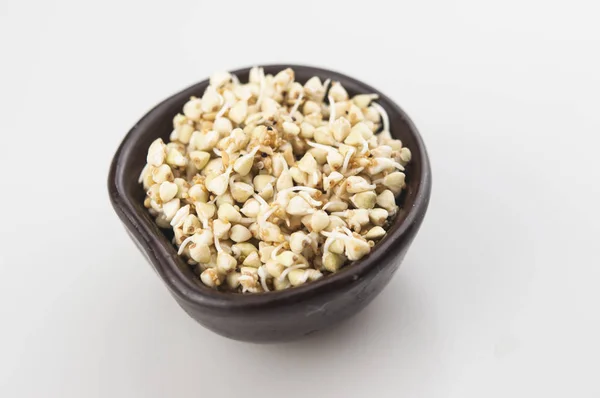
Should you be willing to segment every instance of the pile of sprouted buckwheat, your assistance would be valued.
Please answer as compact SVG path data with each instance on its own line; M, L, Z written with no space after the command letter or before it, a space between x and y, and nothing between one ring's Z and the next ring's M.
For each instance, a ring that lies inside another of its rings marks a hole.
M158 138L149 147L146 165L139 178L147 193L144 203L160 228L172 229L179 255L183 256L206 286L234 292L256 293L289 288L313 281L367 255L377 241L384 237L390 221L398 211L395 199L405 186L404 166L411 160L411 153L400 141L391 138L388 116L373 94L360 94L351 98L339 82L312 77L304 85L294 81L294 71L288 68L272 76L258 66L250 70L249 83L241 83L236 76L226 72L214 74L201 98L191 97L183 107L183 113L175 115L169 144Z

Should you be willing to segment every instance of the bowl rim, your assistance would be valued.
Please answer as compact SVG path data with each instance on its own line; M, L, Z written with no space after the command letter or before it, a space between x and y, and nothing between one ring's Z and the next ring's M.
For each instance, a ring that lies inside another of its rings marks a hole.
M380 91L363 82L338 72L318 67L294 64L267 64L262 66L269 73L287 68L309 72L314 76L327 77L357 86L365 93L375 93L379 95L378 103L382 105L389 114L394 113L403 118L417 145L411 152L418 151L421 162L421 175L417 185L413 204L402 220L394 219L394 223L399 222L400 226L385 237L366 257L347 266L343 270L307 284L285 290L251 294L242 294L218 291L194 282L176 264L182 262L173 245L163 234L155 234L156 228L139 215L126 191L122 160L136 150L136 140L148 128L140 130L140 126L151 125L153 120L162 114L161 109L167 108L180 100L184 93L195 90L209 83L207 79L180 90L159 103L147 112L131 129L123 139L112 160L108 178L108 189L111 203L130 234L135 235L134 239L148 258L171 292L178 298L193 306L207 309L250 310L267 306L271 307L298 302L308 297L332 294L359 280L375 269L387 255L388 251L395 252L394 247L406 240L412 240L424 217L428 206L431 192L431 170L426 147L415 125L402 108ZM236 75L247 74L251 67L245 67L229 72Z

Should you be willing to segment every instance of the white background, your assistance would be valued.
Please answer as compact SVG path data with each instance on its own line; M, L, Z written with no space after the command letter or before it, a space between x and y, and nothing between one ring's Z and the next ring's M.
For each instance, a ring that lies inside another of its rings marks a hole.
M252 1L86 2L0 0L0 217L0 397L310 397L600 397L600 258L598 251L600 232L600 31L596 1L450 1L270 2ZM399 273L368 309L337 329L292 344L254 345L226 340L200 327L179 308L127 236L109 204L105 181L111 159L123 135L154 103L218 70L273 62L296 62L329 67L363 80L389 94L412 116L427 143L433 166L434 187L428 216Z

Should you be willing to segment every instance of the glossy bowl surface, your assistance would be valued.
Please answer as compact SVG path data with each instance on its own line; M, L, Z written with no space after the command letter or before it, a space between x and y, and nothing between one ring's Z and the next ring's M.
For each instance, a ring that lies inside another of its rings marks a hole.
M294 65L267 65L264 72L274 74L288 66L294 69L297 81L303 83L312 76L341 82L350 95L361 93L376 93L380 96L378 103L383 106L389 115L392 135L400 139L412 152L412 159L406 170L407 188L398 200L401 210L386 235L366 257L344 268L339 272L303 286L281 291L246 295L222 292L205 287L195 276L177 253L169 238L156 225L143 205L144 192L137 179L145 163L147 149L152 141L159 137L167 142L171 131L173 116L181 111L183 104L193 95L200 97L209 83L207 79L168 98L149 111L127 134L117 151L111 165L108 181L110 199L115 210L133 240L179 304L191 317L210 330L233 339L256 342L275 342L295 339L323 329L355 314L366 306L387 284L399 266L418 231L427 210L431 189L431 175L429 161L425 146L416 128L402 109L381 92L359 81L334 71L313 67ZM242 82L247 81L250 68L233 71Z

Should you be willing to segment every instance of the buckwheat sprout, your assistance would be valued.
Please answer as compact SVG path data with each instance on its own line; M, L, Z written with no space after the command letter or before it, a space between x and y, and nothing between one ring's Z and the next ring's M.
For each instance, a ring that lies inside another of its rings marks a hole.
M368 142L367 140L363 138L363 142L362 140L363 145L361 150L360 155L363 155L368 152L369 146L368 147Z
M403 165L397 162L392 159L385 157L377 157L372 160L370 165L368 169L369 173L372 175L378 174L390 168L394 168L404 172L405 169Z
M327 203L322 207L322 210L326 210L333 205L335 205L335 204L340 202L337 201L331 201Z
M235 150L235 142L231 142L228 147L227 146L226 152L231 154L231 152L234 148ZM230 134L229 134L228 138L234 137L233 136L233 131L235 130L234 128Z
M215 120L223 116L228 109L229 109L231 105L230 104L226 102L221 108L218 112L215 117Z
M305 191L301 191L299 192L299 196L300 196L311 205L317 207L319 207L323 205L323 203L314 199Z
M304 95L304 93L305 92L301 91L297 99L294 104L289 113L292 117L298 109L300 105Z
M274 206L264 213L263 213L262 217L259 218L259 226L262 228L266 227L265 223L266 225L268 218L279 208L276 206Z
M261 205L261 207L269 207L269 204L259 195L255 193L252 194L252 195L254 199L256 199Z
M367 244L367 242L352 236L348 236L344 234L331 232L321 231L320 233L328 238L331 237L334 239L338 239L343 240L349 242L351 242L363 244Z
M216 234L214 236L214 244L216 249L218 253L223 252L223 250L220 244L219 238L218 238Z
M181 255L184 251L187 245L191 242L193 242L194 235L192 235L187 238L183 240L178 250L178 255Z
M311 193L314 193L319 191L318 189L309 187L301 186L292 186L294 187L287 188L278 192L278 196L280 194L290 193L289 192L303 191Z
M264 265L260 267L259 267L257 272L260 279L261 285L266 292L268 292L270 291L267 285L266 280L267 275L266 274L264 269Z
M183 224L185 217L189 216L190 207L191 206L187 205L178 210L172 220L170 224L170 225L174 227L178 227L182 224Z
M354 147L350 147L346 153L342 167L342 174L346 172L350 159L356 151L356 148Z
M344 173L345 177L349 177L354 176L358 174L364 170L364 167L358 167L360 168L351 169Z
M352 178L353 176L346 178L346 190L350 193L358 193L370 190L374 190L377 185L369 184L365 178L359 177Z
M271 260L276 260L276 257L278 253L284 246L287 242L282 242L274 248L271 254Z
M215 148L213 148L213 152L219 157L222 157L222 153L219 149Z
M294 187L287 188L280 191L277 194L275 202L279 202L281 197L284 197L282 196L279 195L283 195L287 194L291 192L304 191L310 193L314 193L319 191L320 190L314 188L301 186L292 186Z
M330 94L328 97L330 105L330 110L329 125L331 126L335 120L336 116L335 103L334 99Z
M208 219L207 217L200 217L200 216L198 217L201 222L203 230L204 229L208 229L210 228L209 224Z
M261 112L261 114L260 112L261 118L256 121L257 126L258 125L262 125L269 121L269 120L268 116Z
M390 127L388 114L382 106L375 102L370 103L380 114L382 119L383 125L383 131L385 131L390 132L389 127Z
M337 227L332 231L332 235L330 235L326 241L323 247L323 257L329 250L329 248L333 242L334 242L336 237L341 234L338 233L339 227Z
M401 171L405 171L405 167L399 163L394 161L393 163L392 161L392 164L393 166Z
M342 226L341 228L348 236L353 237L353 234L351 230L346 227Z
M282 272L278 279L281 281L285 280L289 272L295 269L301 269L306 267L306 265L304 264L298 264L287 267L282 271Z
M317 143L307 140L306 139L306 143L310 146L316 148L321 149L328 152L334 152L338 153L338 151L333 147L326 145Z
M317 171L315 170L312 174L314 180L318 183L319 177L319 175Z

